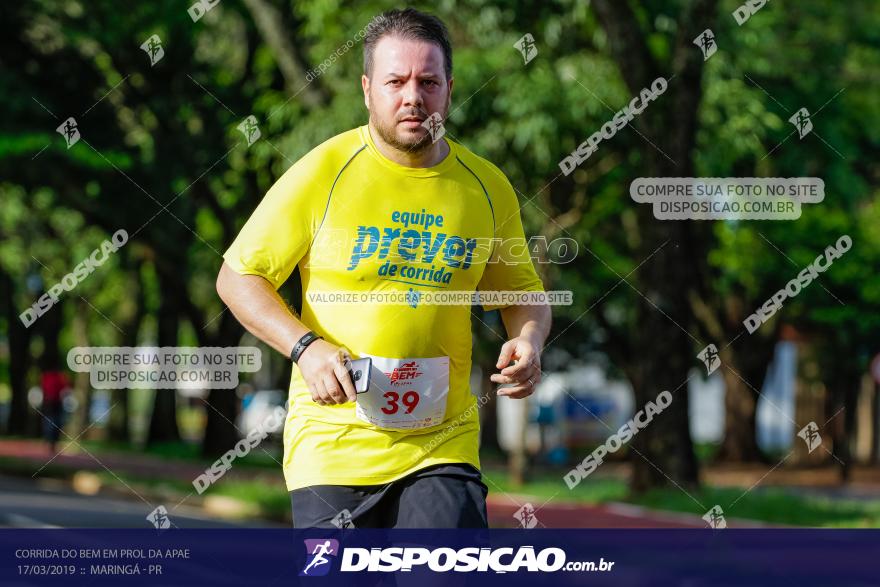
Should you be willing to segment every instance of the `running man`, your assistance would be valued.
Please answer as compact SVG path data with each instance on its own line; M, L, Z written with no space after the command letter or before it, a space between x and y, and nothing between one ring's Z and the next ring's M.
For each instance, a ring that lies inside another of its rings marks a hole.
M216 283L219 295L246 329L293 360L289 410L284 432L284 470L296 527L331 527L342 515L356 527L486 527L486 488L479 471L479 418L477 402L469 387L472 344L470 302L447 305L422 303L429 291L544 291L527 251L516 193L499 169L456 142L429 132L428 118L446 120L453 86L451 48L446 28L438 18L412 9L390 11L374 18L366 29L362 86L370 123L333 137L304 155L272 186L227 252ZM540 355L552 322L548 305L509 305L484 303L485 310L499 309L509 338L502 346L491 381L505 385L497 395L518 400L531 394L541 377ZM318 296L335 292L401 295L404 303L327 303ZM303 288L302 312L296 317L276 291L298 266ZM369 390L357 394L348 371L349 359L372 359Z

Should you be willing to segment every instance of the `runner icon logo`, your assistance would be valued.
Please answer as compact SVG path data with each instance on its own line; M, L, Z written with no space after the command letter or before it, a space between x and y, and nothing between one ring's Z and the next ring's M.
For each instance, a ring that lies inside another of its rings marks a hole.
M161 39L158 35L153 34L139 47L146 52L150 59L151 67L163 58L164 54L164 50L161 43Z
M246 139L248 147L249 146L261 138L261 132L258 125L256 117L252 115L248 115L236 128L243 134Z
M802 139L812 131L813 125L811 121L809 111L805 108L800 108L797 112L788 119L796 128L799 134L799 139Z
M439 112L434 112L427 119L423 121L421 126L427 129L432 139L432 144L436 142L445 135L445 128L443 124L443 119Z
M66 143L67 149L69 149L80 140L80 134L77 123L73 117L69 117L55 130L64 137Z
M145 518L152 523L157 530L164 530L171 527L171 522L167 510L163 505L159 505Z
M331 521L332 524L338 528L343 529L354 528L353 518L351 513L347 508L340 511Z
M721 362L717 348L714 344L708 344L696 357L703 362L707 370L707 375L711 375L720 365Z
M694 39L693 43L699 47L703 55L705 61L709 59L717 50L717 43L716 45L714 34L711 29L705 29L698 37Z
M538 53L538 50L535 44L535 38L530 34L528 33L523 36L513 45L522 55L524 60L524 64L528 64Z
M723 529L727 528L727 524L723 514L723 511L720 505L716 505L706 513L702 518L704 520L708 523L710 528L715 529Z
M798 432L797 436L802 438L806 443L809 453L811 453L822 444L822 439L819 433L819 428L815 422L811 421L803 428Z
M322 576L327 575L330 569L331 557L336 557L339 552L339 545L338 540L332 539L305 539L304 541L307 553L307 558L306 565L298 576Z
M531 529L535 527L539 522L535 514L535 508L531 503L527 503L520 507L518 511L513 514L513 517L519 521L522 528Z

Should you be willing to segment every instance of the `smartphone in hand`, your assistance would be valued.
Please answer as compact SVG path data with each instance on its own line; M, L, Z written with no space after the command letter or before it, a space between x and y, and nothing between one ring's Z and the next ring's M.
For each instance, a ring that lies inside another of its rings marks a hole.
M350 361L349 368L349 374L355 387L357 393L363 393L368 391L371 371L371 358L370 357Z

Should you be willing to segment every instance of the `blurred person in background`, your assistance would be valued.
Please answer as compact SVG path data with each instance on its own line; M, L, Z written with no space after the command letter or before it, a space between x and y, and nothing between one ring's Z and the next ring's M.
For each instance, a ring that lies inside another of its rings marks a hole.
M57 444L64 424L64 411L63 402L65 395L70 391L70 385L67 375L58 367L57 362L46 363L41 376L40 384L42 392L42 404L41 413L43 420L43 432L51 453L55 453Z

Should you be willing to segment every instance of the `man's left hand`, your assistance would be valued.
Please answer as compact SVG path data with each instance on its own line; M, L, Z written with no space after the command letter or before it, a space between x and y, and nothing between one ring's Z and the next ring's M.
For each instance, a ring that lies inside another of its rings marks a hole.
M526 337L517 337L506 342L502 347L496 366L501 371L490 376L491 381L501 384L510 384L510 387L501 388L498 392L498 396L508 396L515 399L519 399L527 397L533 393L536 385L541 379L540 357L541 349L538 343ZM510 364L515 360L516 364Z

